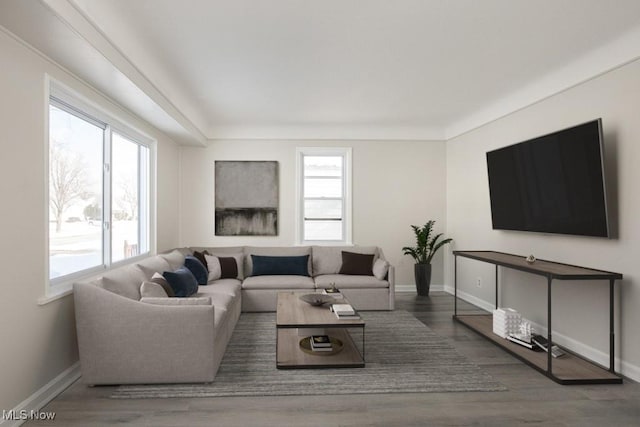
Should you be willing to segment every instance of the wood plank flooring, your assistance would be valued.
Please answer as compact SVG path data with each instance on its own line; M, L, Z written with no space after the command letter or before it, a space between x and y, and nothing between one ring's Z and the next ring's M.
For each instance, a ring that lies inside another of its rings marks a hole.
M280 397L118 400L109 398L113 387L87 387L80 382L73 385L42 410L56 412L55 422L34 421L24 424L28 426L101 426L115 424L137 426L414 426L608 426L640 426L640 384L627 380L621 385L564 386L555 383L464 326L452 321L453 297L445 292L432 292L429 297L418 297L412 294L397 294L396 307L411 312L438 334L448 338L460 353L474 361L509 389L503 392L395 394L373 395ZM474 306L459 302L459 312L475 312Z

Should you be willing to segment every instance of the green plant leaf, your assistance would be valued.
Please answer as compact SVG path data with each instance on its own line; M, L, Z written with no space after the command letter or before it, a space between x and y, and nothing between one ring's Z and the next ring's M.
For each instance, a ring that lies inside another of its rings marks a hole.
M452 241L452 239L445 239L439 242L437 241L444 235L442 233L432 236L435 220L429 220L421 227L415 225L411 225L415 235L416 241L416 247L404 247L402 248L404 255L411 255L418 264L429 264L437 251L439 249L444 245Z

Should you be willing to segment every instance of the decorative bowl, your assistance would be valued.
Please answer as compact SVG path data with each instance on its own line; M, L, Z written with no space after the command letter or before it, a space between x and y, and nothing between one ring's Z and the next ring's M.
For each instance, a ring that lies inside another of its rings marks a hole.
M320 306L324 304L330 303L334 303L336 300L332 296L323 294L315 293L307 294L298 297L303 301L311 305L316 306Z

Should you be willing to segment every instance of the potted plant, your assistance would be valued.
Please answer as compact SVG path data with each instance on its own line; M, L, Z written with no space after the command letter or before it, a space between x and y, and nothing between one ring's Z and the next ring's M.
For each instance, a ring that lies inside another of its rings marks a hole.
M442 237L443 233L432 236L433 227L435 223L435 220L430 220L422 227L411 225L416 237L416 247L402 247L404 255L409 255L413 257L416 262L414 270L416 286L418 295L423 296L428 296L431 279L431 261L438 249L452 241L450 238L438 241Z

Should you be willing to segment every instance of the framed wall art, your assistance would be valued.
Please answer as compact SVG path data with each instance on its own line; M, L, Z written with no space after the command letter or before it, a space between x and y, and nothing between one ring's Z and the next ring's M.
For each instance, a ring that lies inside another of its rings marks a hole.
M278 214L279 192L278 161L215 161L215 236L275 236L278 232L277 224Z

